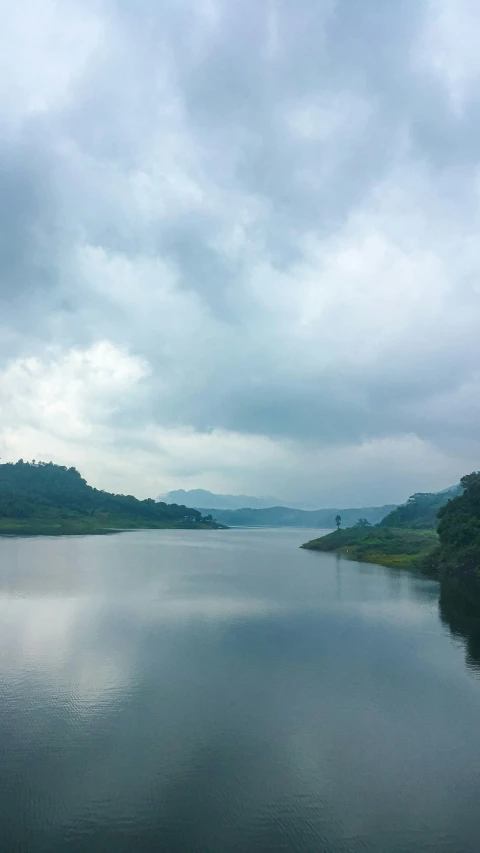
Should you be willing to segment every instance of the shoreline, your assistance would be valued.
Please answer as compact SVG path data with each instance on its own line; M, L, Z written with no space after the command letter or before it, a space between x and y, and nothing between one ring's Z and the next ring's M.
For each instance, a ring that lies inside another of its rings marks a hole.
M129 532L140 530L161 530L165 529L194 530L209 530L228 529L224 526L215 524L185 523L159 523L150 525L142 524L137 525L133 524L123 525L116 524L102 525L90 525L83 523L68 522L64 524L60 523L33 523L0 524L0 538L26 538L36 536L111 535L118 533Z
M414 530L407 528L373 528L364 527L342 529L305 543L300 547L307 550L338 554L349 560L380 565L390 568L400 568L415 569L418 561L426 556L438 543L438 536L434 530Z

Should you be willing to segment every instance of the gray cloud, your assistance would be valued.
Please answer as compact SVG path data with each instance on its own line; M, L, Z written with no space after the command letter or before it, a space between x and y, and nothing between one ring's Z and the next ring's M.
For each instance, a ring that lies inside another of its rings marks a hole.
M478 107L479 64L466 36L475 13L465 0L453 7L450 0L389 4L348 0L254 3L215 1L170 3L76 2L40 9L23 0L23 14L8 12L3 39L10 86L0 89L0 108L6 132L0 141L0 319L3 416L0 420L1 456L49 456L78 464L99 484L151 494L175 486L266 492L325 500L337 489L337 499L393 500L414 489L442 486L478 465L479 305L480 297ZM73 375L78 436L59 433L45 413ZM105 394L110 375L117 397ZM99 380L100 354L109 354Z

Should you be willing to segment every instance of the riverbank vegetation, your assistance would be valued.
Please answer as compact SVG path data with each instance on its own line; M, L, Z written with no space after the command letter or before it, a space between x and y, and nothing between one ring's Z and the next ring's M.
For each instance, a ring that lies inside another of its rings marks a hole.
M437 495L415 494L403 505L394 510L375 527L359 524L351 528L337 530L302 546L307 549L341 554L351 559L393 567L412 568L439 581L439 611L441 619L453 635L465 639L467 664L478 670L480 663L480 472L475 472L462 478L460 485Z
M376 563L392 567L412 567L438 543L438 536L434 530L420 530L396 528L384 528L380 526L370 527L359 525L351 528L337 530L318 539L306 543L301 547L306 549L327 552L336 552L348 558L364 562Z
M0 534L23 535L56 535L85 533L96 534L128 529L151 528L211 529L222 527L209 516L204 516L197 510L178 505L156 502L152 499L140 500L130 495L118 495L96 489L89 485L76 469L43 462L26 462L20 460L15 463L0 464Z
M380 526L392 528L425 529L436 529L438 524L438 512L448 501L462 492L462 485L458 485L438 493L417 493L411 496L405 504L396 507L379 522Z
M442 607L446 613L454 599L461 602L460 611L464 614L468 609L471 620L480 619L480 472L475 472L462 478L459 486L435 496L420 494L412 496L406 504L394 510L374 527L359 524L351 528L341 529L303 545L306 549L343 554L351 559L391 566L414 567L423 573L440 581ZM432 525L432 513L436 507L436 511Z
M461 478L462 493L450 501L438 511L438 530L439 542L436 548L425 557L421 564L421 569L430 575L448 582L450 586L457 586L480 600L480 472L476 472Z
M421 567L423 559L440 543L436 530L439 510L453 497L459 494L464 488L459 485L440 493L417 493L411 496L406 503L395 508L376 525L371 527L363 518L353 527L337 530L320 538L307 542L302 547L311 550L340 553L349 558L365 562L377 563L391 567Z

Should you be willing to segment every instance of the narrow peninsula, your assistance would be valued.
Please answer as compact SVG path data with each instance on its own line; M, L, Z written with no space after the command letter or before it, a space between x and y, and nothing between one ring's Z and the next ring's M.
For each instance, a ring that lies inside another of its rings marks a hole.
M390 566L413 567L424 574L440 581L440 601L442 608L450 613L450 621L455 621L459 613L469 613L475 625L480 612L480 472L474 472L463 477L458 486L437 494L416 494L373 527L364 521L351 528L341 529L305 544L302 548L326 552L336 552L352 559Z

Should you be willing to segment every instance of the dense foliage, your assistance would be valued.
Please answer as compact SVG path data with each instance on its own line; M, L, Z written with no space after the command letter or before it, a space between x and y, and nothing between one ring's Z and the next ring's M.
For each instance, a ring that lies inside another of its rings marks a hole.
M438 547L423 561L423 568L430 573L436 575L451 585L456 584L473 594L480 597L480 472L475 472L462 478L461 483L463 492L449 502L439 510L438 532L440 540Z
M130 495L117 495L90 487L76 469L43 462L26 462L20 460L15 463L0 464L0 531L30 526L40 533L44 525L63 526L67 523L81 525L93 531L96 527L146 527L208 524L212 519L204 519L199 511L182 506L157 503L152 499L139 500Z
M459 486L439 493L417 493L412 495L406 503L397 507L382 519L381 526L387 527L417 529L435 529L438 523L438 512L447 502L461 491L461 487Z

